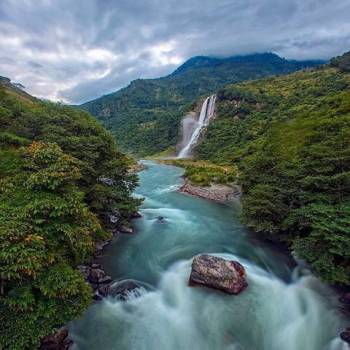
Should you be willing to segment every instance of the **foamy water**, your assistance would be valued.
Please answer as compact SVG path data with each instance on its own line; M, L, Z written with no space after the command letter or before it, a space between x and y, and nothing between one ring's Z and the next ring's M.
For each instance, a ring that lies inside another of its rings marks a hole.
M135 222L138 233L134 235L123 235L108 248L104 261L107 272L117 280L130 279L141 282L142 287L130 293L126 302L111 297L90 307L82 319L73 322L70 328L75 343L74 350L266 350L344 350L348 347L337 337L344 324L337 311L337 298L328 287L324 285L308 271L299 267L294 268L286 257L253 237L244 229L235 215L239 213L239 207L218 204L177 193L176 188L181 182L182 169L170 166L148 163L149 168L141 173L141 183L135 195L147 197L140 212L144 216ZM199 253L215 254L224 258L238 260L246 267L249 287L238 296L232 296L211 289L187 287L192 258ZM157 216L163 216L164 222L158 221Z

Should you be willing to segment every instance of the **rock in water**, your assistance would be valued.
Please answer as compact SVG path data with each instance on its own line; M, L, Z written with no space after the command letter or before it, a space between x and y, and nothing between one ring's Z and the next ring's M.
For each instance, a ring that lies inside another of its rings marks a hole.
M157 218L157 222L160 223L165 223L166 222L163 216L158 216Z
M349 344L350 344L350 327L346 328L342 333L341 331L340 337L343 341Z
M121 280L123 281L118 281L109 285L108 289L106 290L106 294L117 298L121 300L126 300L131 292L135 292L142 286L135 281L133 280ZM140 293L136 293L136 295L138 294Z
M245 269L239 262L227 260L219 257L208 255L201 255L193 258L192 268L189 283L190 286L200 285L204 285L211 288L218 289L230 294L238 294L247 286Z

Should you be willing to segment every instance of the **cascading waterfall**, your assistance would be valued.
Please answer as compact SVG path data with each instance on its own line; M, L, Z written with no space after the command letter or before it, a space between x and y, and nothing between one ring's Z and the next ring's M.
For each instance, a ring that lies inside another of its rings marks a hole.
M210 119L213 117L215 106L216 95L215 94L206 98L202 106L199 118L191 136L192 137L185 137L186 133L186 123L183 124L184 134L183 142L183 146L178 155L178 158L185 158L189 157L191 152L196 144L201 134L203 128L209 125Z

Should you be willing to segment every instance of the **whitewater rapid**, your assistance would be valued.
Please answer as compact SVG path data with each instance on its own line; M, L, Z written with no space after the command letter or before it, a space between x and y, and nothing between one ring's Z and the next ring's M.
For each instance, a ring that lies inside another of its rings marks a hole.
M239 204L221 205L175 192L181 184L182 169L147 162L148 169L141 172L141 183L135 195L145 197L141 212L143 216L135 222L138 233L134 236L128 235L121 236L109 247L103 260L107 273L117 280L130 279L142 282L143 287L131 293L126 301L110 297L90 307L82 319L72 322L70 332L75 344L73 350L259 350L344 350L348 348L337 336L344 324L337 310L337 297L305 268L294 266L288 258L258 240L242 227L234 213L239 213ZM206 288L192 288L187 285L192 258L199 253L215 254L225 258L238 260L246 267L249 287L237 297ZM158 216L164 217L164 223L159 223Z

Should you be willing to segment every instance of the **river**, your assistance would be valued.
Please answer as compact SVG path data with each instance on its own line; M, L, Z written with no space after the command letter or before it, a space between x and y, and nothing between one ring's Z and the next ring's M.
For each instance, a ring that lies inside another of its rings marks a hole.
M130 279L138 281L144 286L131 294L126 302L110 297L92 305L80 319L70 323L70 334L75 343L73 350L344 350L348 347L338 339L339 332L344 325L337 311L337 299L330 289L311 274L307 269L291 264L289 258L256 238L242 226L239 220L239 203L224 205L185 195L175 191L182 183L182 169L167 165L145 162L148 168L140 173L140 184L134 195L146 198L140 210L142 218L135 220L136 235L119 235L107 248L102 262L107 273L117 280ZM239 261L246 267L249 287L237 297L203 287L191 288L188 284L192 257L200 253L208 253ZM165 220L158 220L159 215Z

